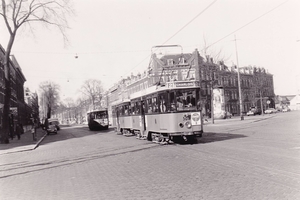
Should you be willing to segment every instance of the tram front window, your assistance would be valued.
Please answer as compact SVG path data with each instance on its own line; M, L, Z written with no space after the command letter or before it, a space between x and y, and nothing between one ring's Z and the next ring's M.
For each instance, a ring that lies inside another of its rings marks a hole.
M193 90L178 90L176 93L176 103L177 111L192 110L196 110L196 92L193 88Z
M104 119L108 117L107 113L105 112L92 112L88 114L88 117L91 119Z
M105 112L96 112L98 113L94 113L94 119L103 119L107 118L107 113Z

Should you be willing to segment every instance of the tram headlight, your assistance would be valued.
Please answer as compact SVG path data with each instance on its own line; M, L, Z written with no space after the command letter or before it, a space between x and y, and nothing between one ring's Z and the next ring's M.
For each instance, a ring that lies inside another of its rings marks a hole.
M179 127L182 128L184 127L184 124L183 123L179 123Z
M187 121L186 120L185 125L188 129L191 129L192 127L192 125L190 121Z

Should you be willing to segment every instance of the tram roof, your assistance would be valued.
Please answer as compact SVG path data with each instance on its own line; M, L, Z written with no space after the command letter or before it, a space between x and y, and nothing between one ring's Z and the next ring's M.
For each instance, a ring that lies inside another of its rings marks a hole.
M108 111L107 110L106 108L100 108L102 109L98 109L87 111L87 113L98 112Z
M195 88L199 88L200 86L200 85L199 81L176 81L174 82L167 82L163 85L157 86L159 85L152 86L143 90L137 92L130 95L130 99L134 99L140 97L158 92L163 91L174 89L182 89Z
M118 100L111 102L111 104L112 106L121 104L122 103L130 102L130 99L118 99Z

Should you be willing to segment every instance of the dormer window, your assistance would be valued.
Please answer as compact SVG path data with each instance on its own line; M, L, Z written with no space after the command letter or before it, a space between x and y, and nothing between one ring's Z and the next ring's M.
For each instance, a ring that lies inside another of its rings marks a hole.
M185 60L182 56L182 58L180 58L180 64L185 64Z
M174 64L173 59L168 59L167 62L168 67L169 66L173 66Z

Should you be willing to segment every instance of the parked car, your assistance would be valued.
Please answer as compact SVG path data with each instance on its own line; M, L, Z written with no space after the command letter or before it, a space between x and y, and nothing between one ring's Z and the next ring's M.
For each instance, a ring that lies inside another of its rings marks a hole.
M232 113L231 113L227 111L225 111L225 120L227 118L231 118L233 116Z
M253 107L246 113L247 116L256 115L260 115L261 114L261 110L257 108Z
M268 108L267 111L266 109L264 113L267 114L277 113L277 110L273 108Z
M58 119L55 119L51 118L49 119L48 120L48 124L47 131L48 135L49 133L53 133L58 134L56 133L60 130L59 123Z
M233 116L230 112L226 111L222 111L222 114L218 117L215 118L225 119L230 118Z

